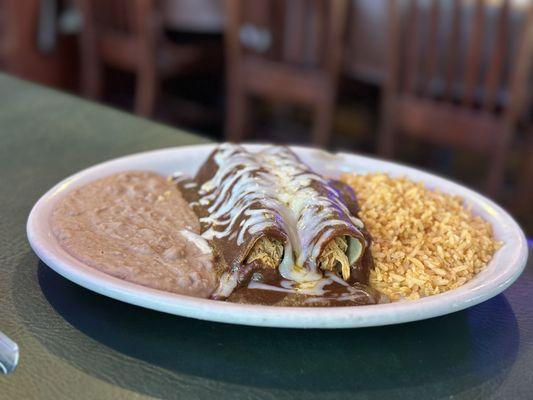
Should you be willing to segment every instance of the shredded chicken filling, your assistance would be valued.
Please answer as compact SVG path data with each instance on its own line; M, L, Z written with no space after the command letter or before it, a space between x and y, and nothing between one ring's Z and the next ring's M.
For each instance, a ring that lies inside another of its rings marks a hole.
M247 257L245 261L248 264L257 261L261 262L265 267L276 269L280 263L283 253L283 245L280 240L264 237L262 237L257 241Z
M322 270L329 271L339 274L341 274L344 280L348 280L350 276L350 262L347 254L348 248L348 241L344 238L340 237L336 237L328 243L324 249L321 256L320 255L319 265Z

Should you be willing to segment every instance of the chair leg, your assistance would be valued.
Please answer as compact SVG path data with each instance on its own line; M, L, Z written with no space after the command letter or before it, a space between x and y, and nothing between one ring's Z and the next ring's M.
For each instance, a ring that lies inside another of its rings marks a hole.
M82 72L82 92L83 96L93 100L99 100L102 96L103 81L102 76L103 75L101 66L97 64L91 65L84 65Z
M249 102L245 93L242 89L233 88L228 91L226 116L225 125L225 134L226 140L237 143L242 141L245 136L247 124L249 117Z
M94 100L101 99L103 86L103 66L100 61L96 49L91 45L93 44L86 41L82 41L81 68L81 89L83 96Z
M491 164L489 168L485 191L487 195L493 198L496 198L500 191L503 183L507 153L509 146L510 139L512 135L512 128L507 127L502 130L499 142L495 144L494 151Z
M494 158L489 170L488 176L485 189L486 194L492 198L496 198L503 182L505 161L503 157L499 155Z
M329 144L331 133L333 121L334 107L334 98L329 98L319 103L315 110L316 115L315 115L312 132L312 143L316 146L321 147L325 147Z
M148 117L153 114L157 91L157 77L155 72L155 68L143 68L137 73L137 78L134 109L136 114L141 116Z
M517 194L515 203L517 208L533 211L533 188L531 183L533 175L533 126L531 126L530 131L527 133L526 142L523 150L522 159L520 170L520 174L518 183Z
M393 157L395 148L394 137L396 127L394 123L393 117L389 111L387 106L383 106L386 107L382 113L378 134L377 153L382 157L389 158Z

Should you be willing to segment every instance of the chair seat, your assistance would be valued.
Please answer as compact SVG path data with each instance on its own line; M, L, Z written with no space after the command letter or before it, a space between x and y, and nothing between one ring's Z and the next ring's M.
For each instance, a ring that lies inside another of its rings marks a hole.
M200 64L199 61L208 57L213 58L217 52L220 53L220 45L215 42L206 42L205 44L191 43L181 43L177 44L165 39L156 45L156 63L157 73L162 76L166 76L174 74L178 71L182 72L190 67ZM117 32L107 32L99 38L98 46L102 59L106 63L125 70L134 70L143 60L144 55L139 53L139 39L134 36Z
M332 87L329 76L326 72L317 68L302 69L302 67L294 67L282 62L272 61L249 55L243 57L241 64L241 72L243 81L243 85L249 93L256 94L274 99L290 101L313 106L318 105L332 91Z
M175 43L168 40L163 40L158 47L156 60L157 64L158 72L161 76L166 76L174 74L178 71L183 74L189 72L199 72L198 69L203 68L207 70L215 65L219 65L222 58L222 50L219 42L215 40L202 43L195 42L189 43Z
M433 100L404 95L398 98L395 110L395 118L400 127L406 134L436 143L457 146L462 146L486 153L492 152L494 146L494 142L503 128L503 123L502 119L491 113L475 110L468 110L463 107L447 103L443 103Z
M118 32L104 32L106 33L98 36L98 51L101 55L101 59L106 63L122 69L131 69L137 65L137 59L139 58L136 38L131 36L131 35Z

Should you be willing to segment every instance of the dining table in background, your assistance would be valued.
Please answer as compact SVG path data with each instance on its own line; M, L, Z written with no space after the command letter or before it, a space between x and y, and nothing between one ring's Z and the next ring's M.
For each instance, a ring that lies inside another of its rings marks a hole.
M25 224L32 206L47 189L65 177L91 165L119 156L152 149L207 142L204 138L0 74L0 329L20 345L20 363L12 375L0 376L0 399L174 399L182 398L255 399L372 399L376 398L531 399L533 391L533 304L530 299L533 288L533 264L531 257L522 276L502 294L472 308L445 316L402 325L342 330L299 330L260 328L199 321L152 311L110 299L75 285L48 268L32 251L26 239Z

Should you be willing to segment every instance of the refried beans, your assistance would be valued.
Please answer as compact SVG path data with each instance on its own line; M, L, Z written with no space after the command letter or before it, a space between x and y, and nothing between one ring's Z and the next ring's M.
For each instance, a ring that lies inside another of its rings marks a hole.
M113 175L90 183L75 189L60 199L53 213L51 221L53 232L61 245L69 254L86 264L110 275L138 284L153 288L185 295L208 298L218 286L218 279L214 267L213 255L207 242L201 237L198 219L174 184L153 172L129 171Z

